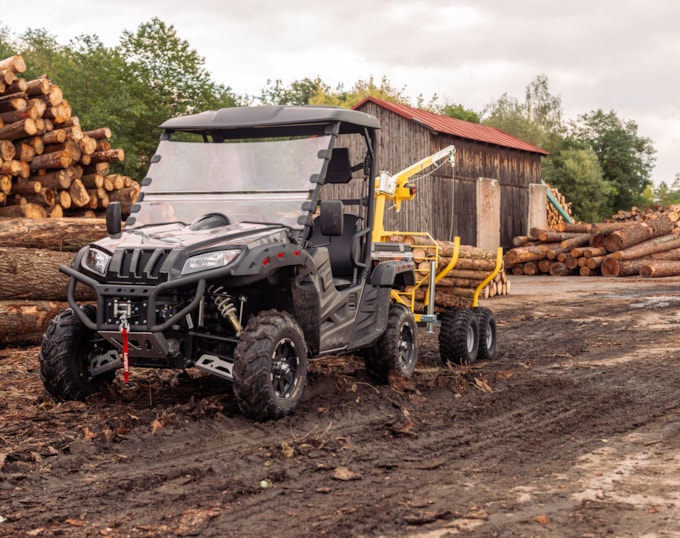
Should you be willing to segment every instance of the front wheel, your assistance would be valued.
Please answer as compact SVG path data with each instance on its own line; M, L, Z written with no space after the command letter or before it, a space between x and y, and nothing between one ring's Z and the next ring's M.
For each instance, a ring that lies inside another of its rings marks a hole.
M39 354L40 376L46 389L52 397L58 400L84 400L88 395L98 392L103 382L112 382L116 371L110 371L94 376L89 373L92 359L105 351L103 341L97 337L96 332L86 327L73 309L68 308L51 321L43 337ZM94 317L95 308L87 305L82 307L90 318Z
M307 378L307 367L308 359L303 334L299 326L289 313L273 310L261 312L249 320L234 351L233 389L239 407L243 413L258 421L275 420L293 413L301 397Z
M440 357L445 366L447 363L462 364L471 364L477 359L479 343L479 324L478 319L473 310L465 308L446 311L442 316L439 338Z
M386 329L379 341L369 348L362 351L367 372L372 379L379 383L388 383L388 374L392 371L404 377L409 378L413 375L417 362L417 326L412 312L401 305L392 305L389 311Z

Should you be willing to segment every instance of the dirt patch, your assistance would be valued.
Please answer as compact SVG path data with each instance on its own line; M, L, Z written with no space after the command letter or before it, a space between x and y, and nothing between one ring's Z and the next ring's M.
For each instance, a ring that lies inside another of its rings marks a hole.
M275 536L283 538L303 536L413 536L432 538L457 535L494 536L677 536L680 531L680 406L678 402L680 345L677 336L680 279L535 278L512 277L512 294L484 302L497 314L499 359L447 370L438 365L437 334L421 330L421 360L414 379L400 385L376 386L366 377L362 361L350 356L313 360L305 396L294 416L277 422L255 423L240 414L227 384L198 372L135 370L128 386L118 380L85 403L55 404L46 397L38 377L37 348L0 349L0 536L128 536Z

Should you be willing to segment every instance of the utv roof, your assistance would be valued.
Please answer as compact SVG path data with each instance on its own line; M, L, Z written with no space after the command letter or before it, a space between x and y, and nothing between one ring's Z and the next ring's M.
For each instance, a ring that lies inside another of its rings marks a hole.
M337 107L321 106L255 106L253 107L237 107L227 108L174 118L166 121L160 125L160 129L184 131L235 130L255 128L272 128L299 125L325 124L335 122L342 122L341 132L345 133L361 131L365 128L379 129L379 122L374 116L355 110Z

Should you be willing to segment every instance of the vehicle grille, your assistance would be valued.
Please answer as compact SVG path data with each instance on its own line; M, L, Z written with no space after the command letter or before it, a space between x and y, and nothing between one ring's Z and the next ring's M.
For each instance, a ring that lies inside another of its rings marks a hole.
M166 275L162 273L161 269L171 250L169 249L126 249L122 251L122 259L120 260L119 271L115 277L120 280L139 282L157 282L166 280Z

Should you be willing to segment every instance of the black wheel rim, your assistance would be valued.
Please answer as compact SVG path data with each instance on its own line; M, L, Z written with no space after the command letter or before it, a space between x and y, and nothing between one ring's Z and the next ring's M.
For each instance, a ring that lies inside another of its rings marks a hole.
M295 391L299 381L300 371L300 365L298 353L295 344L291 339L286 338L279 341L273 352L270 376L271 385L278 398L285 399L291 397Z
M410 325L406 324L402 326L398 345L400 365L405 368L409 367L413 359L413 355L415 347L413 334Z

